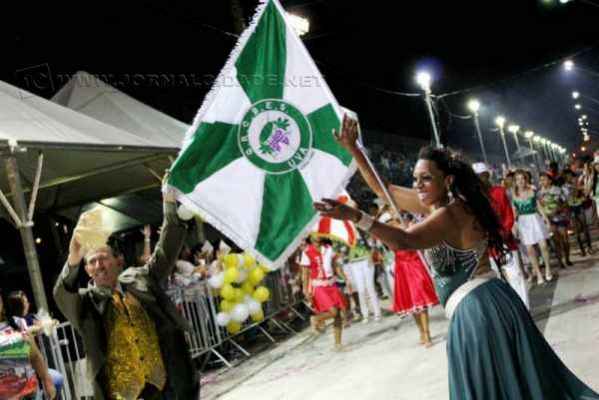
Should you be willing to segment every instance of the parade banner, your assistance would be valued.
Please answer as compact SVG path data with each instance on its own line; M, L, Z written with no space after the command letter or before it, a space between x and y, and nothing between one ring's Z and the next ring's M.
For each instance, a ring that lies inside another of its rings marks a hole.
M276 0L268 0L260 5L248 29L244 32L206 98L186 136L182 149L171 170L168 182L178 193L178 200L235 242L241 248L252 253L262 262L274 267L283 263L319 219L311 203L326 197L335 197L345 186L356 169L351 155L338 145L331 130L340 128L342 111L305 47L289 23L285 11Z

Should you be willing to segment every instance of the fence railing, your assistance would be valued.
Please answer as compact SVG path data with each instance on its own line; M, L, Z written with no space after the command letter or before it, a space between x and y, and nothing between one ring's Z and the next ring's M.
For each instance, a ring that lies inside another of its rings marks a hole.
M270 299L263 304L265 319L257 323L247 322L238 333L232 335L225 329L217 325L216 318L218 311L219 298L205 280L189 287L172 289L167 292L181 313L193 328L186 334L188 348L193 359L210 352L229 368L233 367L233 363L223 355L219 348L228 341L243 354L249 357L250 353L236 341L236 337L250 329L255 328L273 342L272 330L276 329L288 334L296 333L289 323L289 317L304 319L304 316L294 307L302 300L288 282L291 275L290 268L286 265L266 275L264 283L271 293ZM38 336L39 345L51 368L58 370L65 377L65 383L61 393L61 399L67 400L93 399L93 386L92 377L88 376L84 350L81 339L69 323L65 322L57 326L50 336Z

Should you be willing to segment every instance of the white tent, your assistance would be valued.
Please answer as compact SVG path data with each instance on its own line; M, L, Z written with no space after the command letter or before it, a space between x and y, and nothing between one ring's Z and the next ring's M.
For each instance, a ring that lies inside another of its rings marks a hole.
M169 141L158 142L102 122L3 82L0 82L0 156L9 154L16 143L19 150L13 153L17 160L25 193L30 192L34 180L39 152L44 154L44 165L37 204L38 211L55 213L75 218L81 205L125 194L142 193L147 189L160 187L159 177L170 164L169 158L176 155L179 144ZM3 167L0 176L0 189L10 198L10 187ZM114 205L106 206L115 209Z
M136 100L104 82L98 78L85 72L81 71L75 74L66 85L59 90L51 100L66 107L139 137L142 141L148 141L159 146L179 148L181 144L188 125L181 122L151 107Z
M12 201L12 207L3 207L3 216L9 220L17 219L22 225L20 230L37 307L47 307L36 253L26 195L35 192L36 171L41 171L36 207L39 211L76 218L82 205L121 195L134 196L152 189L148 197L158 197L148 204L157 203L157 209L141 206L141 212L149 213L145 217L161 219L160 196L156 188L160 187L160 175L170 164L169 156L174 156L179 145L169 141L158 142L102 122L0 81L0 161L2 165L0 176L0 187L3 204L7 204L7 198ZM115 221L122 221L123 213L113 204L101 204L115 212ZM128 200L127 205L139 203ZM43 158L43 168L38 168Z

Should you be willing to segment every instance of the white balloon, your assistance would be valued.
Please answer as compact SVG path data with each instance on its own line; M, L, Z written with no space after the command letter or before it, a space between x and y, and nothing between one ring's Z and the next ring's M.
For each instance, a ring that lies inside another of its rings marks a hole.
M190 220L194 216L193 212L186 207L182 204L178 207L177 212L177 214L180 219L185 221Z
M243 255L241 254L237 254L238 260L238 267L241 268L245 267L245 259Z
M247 305L243 304L237 304L233 309L231 313L231 318L235 321L241 323L248 319L249 315L249 310Z
M244 282L247 278L248 277L248 273L247 270L241 268L237 270L239 271L238 276L235 282L239 284L240 283Z
M221 272L217 274L208 279L208 282L211 287L215 289L218 289L222 287L224 283L224 272Z
M255 300L253 299L250 300L252 301L248 301L247 306L248 306L249 312L251 315L255 314L262 310L261 304Z
M223 327L225 326L229 323L231 319L231 315L223 312L219 312L216 317L216 321L219 326Z

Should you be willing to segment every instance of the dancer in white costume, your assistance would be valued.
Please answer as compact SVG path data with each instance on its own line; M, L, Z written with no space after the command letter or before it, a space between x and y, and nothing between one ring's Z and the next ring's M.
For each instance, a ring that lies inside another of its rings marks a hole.
M366 240L362 238L358 242L349 252L347 264L351 271L351 277L354 287L358 292L360 307L364 323L368 322L369 312L367 298L370 304L374 317L375 321L380 321L381 317L381 311L379 299L375 289L374 278L375 271L374 266L371 260L371 255L366 243Z
M537 284L541 285L545 283L545 279L541 273L536 252L534 248L535 243L539 245L546 266L547 280L551 280L550 269L550 260L547 242L549 235L547 227L538 209L536 194L530 183L528 175L524 170L517 170L515 177L516 184L513 193L512 201L517 215L517 226L520 239L525 246L535 274L537 275Z

